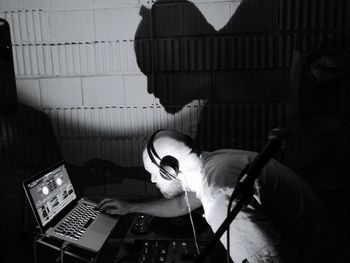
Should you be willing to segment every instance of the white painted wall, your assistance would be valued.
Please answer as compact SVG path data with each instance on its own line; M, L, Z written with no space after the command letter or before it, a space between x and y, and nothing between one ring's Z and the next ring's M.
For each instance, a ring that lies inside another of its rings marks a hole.
M0 17L5 19L10 23L18 95L19 101L45 112L49 116L66 161L80 165L92 158L110 159L122 166L141 166L141 151L149 135L157 129L169 127L194 136L201 108L205 102L193 101L180 112L174 115L167 114L154 96L147 93L147 85L146 78L137 66L133 45L134 34L141 19L138 13L141 5L151 6L153 1L139 0L0 0ZM241 0L226 1L222 0L193 0L209 22L217 29L223 27L235 11Z

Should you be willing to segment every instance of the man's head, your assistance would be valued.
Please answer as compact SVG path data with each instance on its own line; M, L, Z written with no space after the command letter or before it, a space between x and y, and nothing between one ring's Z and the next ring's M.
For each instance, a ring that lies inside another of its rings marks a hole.
M153 134L143 152L143 160L145 168L151 175L151 181L156 184L165 197L170 198L177 195L183 191L182 182L183 180L190 181L189 175L195 171L200 170L200 160L198 156L198 152L192 140L189 136L179 133L173 130L159 130ZM183 177L187 175L187 179Z

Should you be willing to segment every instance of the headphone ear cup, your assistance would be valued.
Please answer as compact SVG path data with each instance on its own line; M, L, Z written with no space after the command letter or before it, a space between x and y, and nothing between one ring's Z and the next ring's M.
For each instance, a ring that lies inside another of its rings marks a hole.
M167 180L171 180L176 178L178 176L179 172L179 163L177 159L172 156L168 155L164 157L163 157L160 163L160 173L163 178Z

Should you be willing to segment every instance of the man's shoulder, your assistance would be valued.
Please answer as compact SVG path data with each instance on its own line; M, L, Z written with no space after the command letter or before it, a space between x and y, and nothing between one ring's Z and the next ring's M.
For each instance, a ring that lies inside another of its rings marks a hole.
M209 186L222 187L233 187L235 184L237 179L241 172L244 168L254 157L257 153L242 150L232 149L222 149L212 152L208 152L203 155L203 172Z
M237 149L221 149L216 151L208 152L203 152L202 157L203 155L203 161L206 162L217 159L224 160L234 160L238 159L247 158L250 160L255 157L257 153L255 152L245 150Z

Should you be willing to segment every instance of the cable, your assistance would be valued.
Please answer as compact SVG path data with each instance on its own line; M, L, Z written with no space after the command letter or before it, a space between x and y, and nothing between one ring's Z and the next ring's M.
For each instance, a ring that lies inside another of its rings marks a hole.
M199 256L200 252L197 240L195 228L194 223L192 218L190 205L188 199L187 191L185 189L185 199L188 207L190 220L193 232L195 245L197 250L197 253Z
M66 248L70 243L71 242L65 241L64 241L60 249L60 259L61 259L60 263L63 263L64 256L64 252Z
M194 224L193 219L191 213L191 207L190 207L188 195L184 184L181 181L185 194L185 200L188 207L189 215L191 224L194 237L194 240L198 256L200 253L200 252L197 240L197 235L196 233ZM186 176L185 178L184 176L186 183L187 184Z
M232 204L233 202L237 197L235 193L235 188L236 188L238 183L245 174L246 174L249 167L249 162L243 169L240 174L236 182L236 185L231 194L227 210L227 216L228 218L229 214L231 211ZM227 263L231 262L230 261L230 225L228 225L227 228L227 247L226 252L227 250L226 257Z
M227 263L231 262L230 261L230 225L228 225L227 230L227 240L226 259ZM233 198L232 200L232 195L230 201L230 203L229 201L227 212L227 217L229 214L231 209Z
M230 225L228 225L227 230L227 250L226 248L227 253L226 258L227 256L227 263L231 262L230 261ZM233 193L234 191L233 189L233 192L232 192L228 206L227 212L227 216L228 216L231 210L232 204L235 198Z

